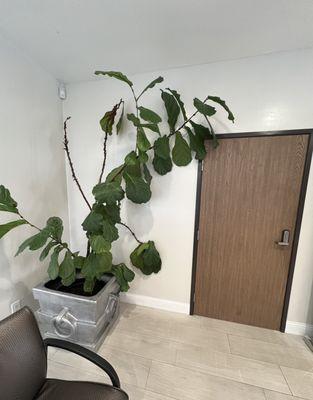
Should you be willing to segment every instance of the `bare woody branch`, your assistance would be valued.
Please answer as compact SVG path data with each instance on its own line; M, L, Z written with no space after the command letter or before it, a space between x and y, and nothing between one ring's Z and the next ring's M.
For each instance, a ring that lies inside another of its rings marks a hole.
M83 191L76 175L71 157L69 147L69 143L67 133L67 121L72 117L67 117L65 121L64 122L64 140L63 145L64 143L64 149L66 153L70 168L71 169L72 177L78 188L85 202L90 210L92 209L92 208L85 195Z

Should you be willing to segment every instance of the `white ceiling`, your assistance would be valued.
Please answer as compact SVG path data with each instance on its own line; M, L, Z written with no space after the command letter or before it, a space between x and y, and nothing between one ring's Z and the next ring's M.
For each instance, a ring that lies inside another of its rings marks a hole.
M93 79L93 70L98 69L107 69L120 70L129 74L252 56L272 52L309 47L313 46L313 0L0 0L0 31L31 56L58 79L69 82Z

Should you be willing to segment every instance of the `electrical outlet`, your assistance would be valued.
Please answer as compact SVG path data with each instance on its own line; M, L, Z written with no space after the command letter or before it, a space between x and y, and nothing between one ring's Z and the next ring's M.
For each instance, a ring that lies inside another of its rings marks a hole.
M16 312L21 309L22 305L22 301L20 299L18 300L14 301L16 302L11 303L11 312L12 314Z

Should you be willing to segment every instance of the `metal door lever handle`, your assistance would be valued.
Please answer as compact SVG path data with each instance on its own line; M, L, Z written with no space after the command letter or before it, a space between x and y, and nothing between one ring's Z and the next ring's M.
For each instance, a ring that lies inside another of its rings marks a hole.
M278 242L276 242L278 245L283 246L289 246L290 231L288 230L283 230L282 235L282 240Z

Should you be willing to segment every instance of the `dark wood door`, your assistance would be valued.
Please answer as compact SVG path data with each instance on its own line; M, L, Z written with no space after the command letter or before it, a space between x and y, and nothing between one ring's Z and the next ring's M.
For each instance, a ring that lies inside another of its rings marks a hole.
M281 136L222 139L217 150L208 149L208 153L203 163L203 167L196 274L195 279L195 292L194 313L200 315L278 330L280 326L289 267L302 179L308 142L308 135ZM285 230L289 232L289 238L284 238L289 245L278 244L282 239L282 234Z

